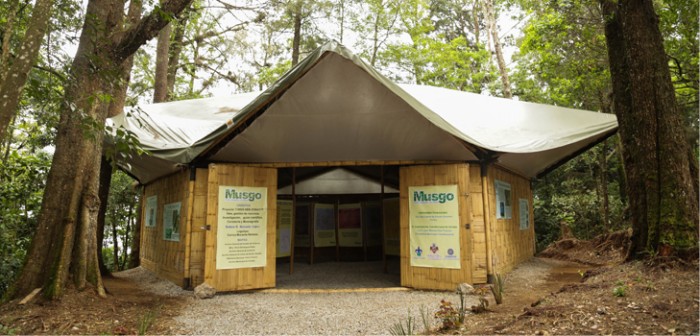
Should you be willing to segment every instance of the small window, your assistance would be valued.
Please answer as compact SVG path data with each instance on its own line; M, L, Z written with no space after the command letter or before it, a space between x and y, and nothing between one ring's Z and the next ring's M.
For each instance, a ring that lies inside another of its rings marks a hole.
M499 180L495 180L496 198L496 219L511 219L512 215L511 186L507 183Z
M530 219L529 212L529 203L527 199L521 199L523 198L519 199L519 210L518 208L520 223L520 230L525 230L529 228Z

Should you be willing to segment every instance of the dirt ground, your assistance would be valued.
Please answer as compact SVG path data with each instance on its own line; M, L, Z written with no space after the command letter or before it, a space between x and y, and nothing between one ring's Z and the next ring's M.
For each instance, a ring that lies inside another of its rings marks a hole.
M55 301L46 301L36 299L25 305L18 305L16 300L0 306L0 334L19 335L49 334L118 335L151 334L168 334L170 329L169 322L184 304L183 299L163 296L141 290L137 284L129 280L106 276L104 283L109 294L107 298L99 298L92 289L78 291L69 287L62 299Z
M620 264L624 244L618 244L619 236L607 236L588 241L569 240L555 243L541 254L548 258L536 258L521 265L505 277L504 303L496 306L491 298L488 312L466 316L466 324L461 329L442 332L450 334L664 334L675 335L699 333L698 262L667 258ZM21 307L16 301L0 305L0 334L172 334L178 331L175 317L192 301L191 296L173 295L150 291L141 278L129 276L127 272L125 277L104 279L110 295L105 299L99 298L90 290L79 292L70 288L63 299L52 302L34 301Z

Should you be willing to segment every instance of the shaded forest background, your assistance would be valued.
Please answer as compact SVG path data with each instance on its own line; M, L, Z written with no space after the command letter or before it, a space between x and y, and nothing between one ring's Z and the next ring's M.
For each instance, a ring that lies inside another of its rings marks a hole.
M265 89L296 62L330 38L347 45L386 76L398 82L424 84L542 103L612 113L612 92L602 10L597 2L584 1L416 0L304 0L234 1L198 0L161 32L160 36L135 54L125 105L203 97L219 94ZM83 21L81 1L59 0L52 8L47 31L19 102L19 110L0 144L0 295L8 288L21 266L35 229L55 143L57 125L66 87L71 78L69 70ZM604 233L629 227L628 198L619 140L616 135L534 182L535 225L538 251L570 230L575 237L585 239ZM692 151L692 163L698 164L698 1L654 1L677 98ZM114 271L134 266L129 254L138 232L137 219L140 187L123 172L113 172L104 225L103 257L106 269ZM9 62L20 47L35 5L33 1L10 0L0 5L0 79L5 79ZM85 124L87 137L94 125ZM142 6L153 9L156 4L145 2Z

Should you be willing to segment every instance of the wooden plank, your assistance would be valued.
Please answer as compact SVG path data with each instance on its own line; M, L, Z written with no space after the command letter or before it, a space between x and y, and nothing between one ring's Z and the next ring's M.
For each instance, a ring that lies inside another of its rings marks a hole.
M286 162L264 163L239 163L249 167L274 168L308 167L321 167L344 166L385 166L389 165L393 166L412 165L433 165L452 164L456 163L455 161L441 160L368 160L364 161L338 161L316 162Z
M141 264L159 276L180 285L184 284L183 279L185 272L185 246L187 220L189 212L187 206L189 197L188 180L189 175L186 170L166 176L150 183L144 188L144 200L153 195L157 196L156 221L156 227L143 227L141 243ZM168 241L164 240L163 215L164 204L181 202L180 219L179 227L180 233L179 241ZM141 216L145 216L145 206L143 206Z
M400 167L400 203L401 271L401 284L408 287L428 289L453 290L461 282L472 283L472 264L471 231L466 229L465 224L471 224L470 208L469 169L468 164L460 164ZM461 269L450 269L423 267L410 267L410 259L411 253L409 239L409 203L408 186L454 185L455 183L458 187L460 234L460 249Z
M230 164L210 165L209 188L207 203L208 222L211 226L211 230L207 233L205 263L205 281L220 291L230 291L274 287L275 283L276 224L277 200L276 196L277 170L268 168L248 167ZM216 270L216 241L218 201L218 190L220 185L259 187L266 187L268 191L267 196L267 223L266 266L261 267L221 270Z
M492 201L489 207L493 225L493 245L491 248L493 252L494 273L504 273L509 271L519 263L532 257L535 251L534 240L534 231L532 207L532 191L530 187L530 181L514 173L505 170L499 167L489 167L489 199ZM494 179L495 179L511 184L511 189L512 215L510 219L495 219L496 212ZM530 223L527 230L520 230L519 216L521 209L519 209L519 199L526 199L528 202L528 209L523 210L530 212Z
M208 174L208 169L197 168L196 172L191 232L190 242L191 242L189 267L190 271L190 282L193 288L204 282L205 239L206 235L205 227L207 219L207 206Z

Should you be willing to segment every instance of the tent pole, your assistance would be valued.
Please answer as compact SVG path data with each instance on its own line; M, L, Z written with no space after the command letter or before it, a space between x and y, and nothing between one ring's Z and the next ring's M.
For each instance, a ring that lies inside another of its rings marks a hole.
M292 216L290 232L290 255L289 274L291 275L294 269L295 243L295 234L296 212L296 192L295 188L296 182L296 168L292 166Z

